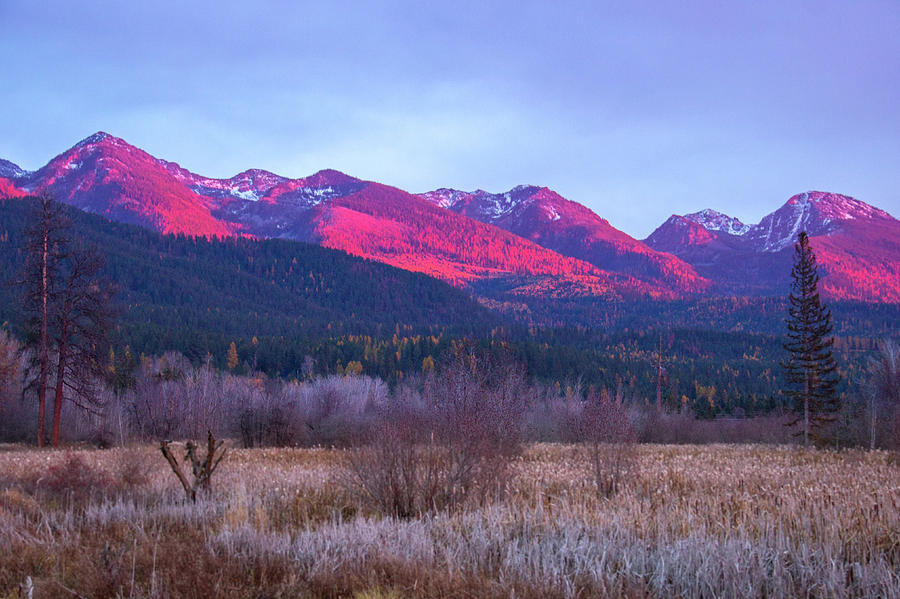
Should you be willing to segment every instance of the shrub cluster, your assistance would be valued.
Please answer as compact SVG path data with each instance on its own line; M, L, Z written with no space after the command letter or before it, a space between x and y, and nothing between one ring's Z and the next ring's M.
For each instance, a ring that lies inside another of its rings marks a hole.
M473 351L459 350L437 375L426 378L421 393L407 387L395 394L389 403L378 406L378 415L370 430L368 443L349 454L350 484L383 513L400 518L413 517L429 510L455 509L471 504L481 504L503 494L508 479L510 462L521 452L523 417L528 389L521 371L515 367L499 365Z

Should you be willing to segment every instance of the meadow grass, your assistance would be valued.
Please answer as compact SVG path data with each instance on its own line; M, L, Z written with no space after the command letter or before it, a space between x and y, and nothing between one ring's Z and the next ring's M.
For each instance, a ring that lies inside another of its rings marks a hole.
M579 445L531 445L516 462L504 499L450 513L433 513L405 521L382 517L346 483L345 453L322 449L231 449L214 478L212 494L189 504L157 448L63 451L5 448L0 454L0 597L18 596L27 576L33 581L35 597L167 597L188 596L265 597L900 597L900 461L891 452L829 451L751 445L641 446L620 492L609 498L597 494L587 450ZM72 463L89 466L72 474Z

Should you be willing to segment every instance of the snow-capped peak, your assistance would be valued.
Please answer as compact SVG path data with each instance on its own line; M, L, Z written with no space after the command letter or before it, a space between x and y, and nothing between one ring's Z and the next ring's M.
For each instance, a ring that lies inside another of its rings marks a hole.
M18 178L23 177L29 173L12 162L0 158L0 177L14 180Z
M521 206L528 205L538 191L546 188L529 185L519 185L503 193L492 193L479 189L472 192L467 192L454 189L443 188L420 194L419 197L427 200L438 206L460 212L482 221L491 223L508 215ZM559 217L555 212L547 215L552 221Z
M741 222L738 218L729 216L712 209L705 209L698 212L685 215L684 218L700 225L710 231L715 231L727 233L731 235L742 236L750 231L751 227Z
M884 218L892 218L888 213L848 196L818 191L810 191L794 195L779 209L763 218L761 222L753 227L748 237L753 239L765 252L776 252L791 246L796 240L799 233L803 230L812 236L829 234L838 228L841 222L859 219Z
M441 188L420 194L419 196L442 208L451 208L456 205L459 201L474 195L487 193L479 190L471 193L449 188Z
M518 185L511 189L508 193L518 197L524 195L530 196L544 188L538 186L532 185Z
M99 131L79 142L73 147L80 148L90 146L102 143L108 140L117 141L123 141L103 131Z
M851 197L840 194L815 191L809 191L794 196L787 201L786 206L794 206L798 209L804 209L807 205L815 209L816 216L822 221L847 220L852 220L860 218L885 217L891 216L884 211Z
M250 169L226 179L219 179L204 177L193 173L181 167L176 163L163 160L157 160L165 168L178 180L186 184L195 192L201 195L213 197L228 197L250 201L257 201L274 187L288 181L288 179L262 169Z

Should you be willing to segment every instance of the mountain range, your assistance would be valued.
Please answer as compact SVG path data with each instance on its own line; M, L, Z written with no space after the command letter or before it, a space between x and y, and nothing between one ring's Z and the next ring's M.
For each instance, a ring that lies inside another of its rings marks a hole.
M313 243L435 277L460 287L475 286L511 297L573 298L581 297L673 299L710 296L787 294L793 241L802 229L808 233L819 260L822 292L833 299L900 303L900 222L884 211L847 196L822 192L800 193L753 226L712 210L671 217L643 241L629 236L586 207L545 187L519 186L500 194L443 189L417 194L327 169L301 179L290 179L262 170L248 170L228 179L206 178L150 154L102 131L85 139L30 173L8 161L0 159L0 198L47 192L60 201L116 221L139 225L159 232L218 237L282 238Z
M890 302L900 302L900 222L884 211L850 197L838 194L813 191L795 195L776 211L764 217L758 224L748 225L711 209L682 216L673 215L645 240L651 248L676 255L692 265L701 275L717 281L722 289L745 294L767 294L784 285L785 273L790 271L794 242L801 230L809 234L820 268L821 290L826 296L839 299Z

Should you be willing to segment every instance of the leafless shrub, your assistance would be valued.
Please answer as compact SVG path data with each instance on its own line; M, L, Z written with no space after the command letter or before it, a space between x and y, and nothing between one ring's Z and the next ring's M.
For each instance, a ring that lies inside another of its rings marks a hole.
M886 339L880 345L878 354L872 359L870 366L868 392L868 438L870 450L879 447L900 449L900 345L890 339Z
M179 436L180 427L185 410L179 381L173 380L161 380L154 377L152 373L145 370L139 373L134 390L128 395L131 402L133 426L135 432L140 438L167 437Z
M295 398L286 390L290 387L281 381L269 379L260 375L252 379L246 378L235 378L230 388L229 398L232 402L224 408L232 421L231 432L240 440L242 447L298 446L305 445L308 435Z
M598 493L606 498L619 492L626 476L634 471L635 463L637 437L633 428L630 415L623 403L611 397L605 389L599 394L590 394L582 410L579 426L590 460L595 483Z
M525 410L523 431L526 439L533 442L578 442L577 429L583 402L580 387L565 385L563 394L554 386L543 387L533 386L527 396L529 400Z
M524 378L518 368L498 365L474 351L460 350L440 373L427 379L421 396L406 388L395 396L392 404L383 408L368 445L350 453L349 464L352 483L368 497L382 513L396 517L407 518L432 510L456 509L469 504L482 504L502 494L508 479L510 461L521 452L522 417L526 387Z
M370 423L369 414L376 404L383 403L387 395L387 389L381 381L364 376L329 376L293 388L291 395L295 397L306 426L309 444L316 446L331 447L345 447L359 444L366 436L366 430Z
M196 438L201 436L203 431L212 430L222 434L226 428L227 399L235 386L235 378L215 370L208 364L193 368L182 355L169 351L162 358L145 360L138 373L134 390L125 397L130 403L134 431L142 438Z
M295 427L291 426L287 407L265 403L245 408L238 416L238 426L241 443L244 448L272 446L290 446L299 445Z
M348 455L349 477L347 481L352 489L361 492L381 513L400 518L410 518L434 508L443 507L451 501L448 492L449 467L446 449L433 441L429 433L433 424L431 414L413 397L403 393L396 401L382 409L377 422L371 429L368 445L352 450Z
M68 504L82 504L87 502L93 497L104 496L110 493L114 488L114 480L104 470L91 466L80 454L67 452L63 460L49 467L46 472L35 481L35 493L39 496L56 500Z
M698 419L691 412L677 413L658 412L653 406L642 409L630 408L639 442L646 443L677 444L748 443L783 444L790 443L792 439L789 428L785 424L790 418L777 413L759 416L739 417L722 416L714 419Z
M127 448L119 450L115 473L116 483L120 490L130 492L149 484L154 467L146 452L138 448Z

